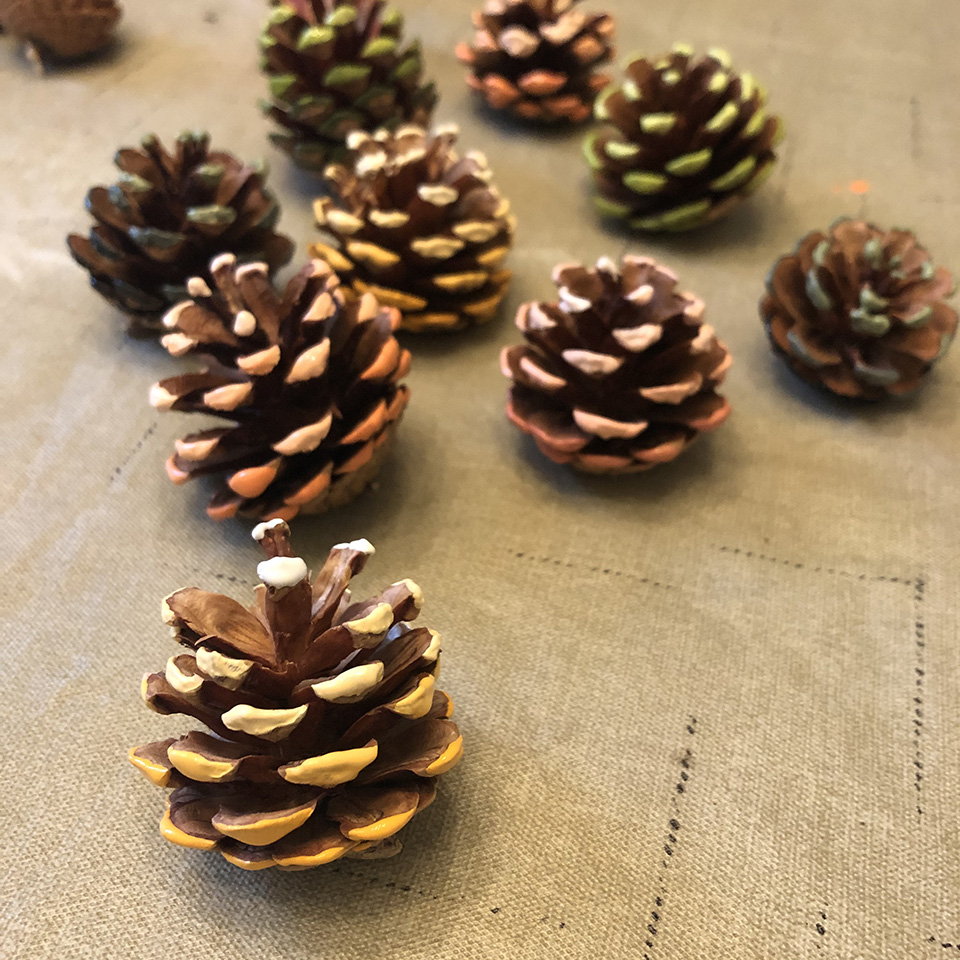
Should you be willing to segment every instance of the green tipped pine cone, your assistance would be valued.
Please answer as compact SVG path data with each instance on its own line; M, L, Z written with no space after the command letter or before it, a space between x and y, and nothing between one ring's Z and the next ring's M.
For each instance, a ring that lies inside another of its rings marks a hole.
M689 47L677 45L670 54L655 62L639 57L625 66L626 79L621 86L610 86L596 99L595 116L609 125L588 137L584 150L597 186L596 205L602 214L625 220L634 229L653 231L677 231L691 229L720 218L757 189L772 171L776 158L774 151L782 133L780 120L764 111L765 94L750 75L732 72L728 55L719 49L697 58Z
M731 406L717 391L731 363L730 354L703 320L704 304L697 296L677 290L677 276L648 257L625 256L620 266L603 257L592 270L578 264L558 265L553 274L559 293L559 302L524 304L515 321L528 342L503 349L501 370L512 382L507 412L511 421L533 437L540 450L550 459L586 472L619 474L642 471L675 458L702 432L716 428L727 418Z
M958 313L943 300L953 292L952 276L945 268L936 268L911 231L896 229L887 231L862 221L843 219L834 224L827 233L815 231L802 238L793 254L781 258L772 269L760 310L772 347L798 375L839 395L875 399L913 391L948 348L958 327Z
M348 585L374 551L366 539L336 545L312 584L304 560L291 556L287 523L273 520L253 530L269 558L256 568L263 582L249 610L231 598L195 588L180 589L163 600L163 620L186 651L169 659L164 672L145 675L140 691L148 707L161 714L186 714L210 728L131 749L129 761L155 785L172 789L159 829L166 840L191 849L216 850L229 862L247 870L312 868L346 856L380 858L400 852L397 833L435 798L437 778L458 763L463 749L450 698L436 687L441 642L435 631L407 623L418 615L424 597L413 581L401 580L369 600L351 602Z
M112 41L116 26L122 15L122 10L114 0L0 0L0 26L11 35L25 42L34 57L41 60L48 55L64 59L75 59L99 51Z
M589 118L596 95L609 83L610 77L595 71L612 57L613 18L606 14L587 14L575 7L579 0L486 0L482 9L472 14L476 33L473 44L459 43L456 53L459 59L470 67L469 85L482 94L491 107L509 111L525 119L547 122L567 121L581 122Z
M303 169L320 172L329 162L343 159L346 138L352 131L372 131L381 127L392 128L404 122L428 124L438 96L432 83L422 84L422 62L419 43L401 46L403 15L382 0L287 0L274 7L261 37L262 67L269 79L270 100L263 109L284 130L270 136Z
M206 429L179 439L166 467L170 479L179 485L199 476L211 475L222 480L206 511L214 520L240 516L290 519L299 512L317 513L348 502L371 485L408 401L409 389L399 383L409 370L410 352L401 349L393 333L400 320L397 310L381 306L371 294L354 298L324 261L312 261L291 280L281 297L272 288L263 263L237 267L233 256L223 255L210 264L215 292L197 277L189 285L194 298L173 309L163 320L169 331L162 344L175 356L195 352L209 360L207 369L166 379L150 389L150 403L158 409L200 413L230 421L230 425Z
M400 309L403 329L414 331L455 330L485 322L496 314L512 274L502 267L511 247L515 222L507 202L490 183L492 176L484 156L474 150L460 157L454 149L458 131L451 125L430 134L412 125L390 134L381 132L372 137L360 133L351 137L351 165L333 165L325 172L334 196L316 201L315 210L320 226L333 237L335 247L319 243L313 248L359 293L370 291L382 302Z
M74 259L90 273L93 288L129 317L132 330L159 333L161 317L168 309L187 296L186 279L197 275L209 280L208 265L215 255L229 251L245 262L262 260L272 272L288 262L293 252L293 242L274 230L279 216L279 204L265 187L265 170L245 164L229 153L211 150L208 133L182 133L169 153L154 135L145 136L140 148L121 148L114 160L122 175L114 186L96 186L87 194L86 207L96 222L88 237L71 234L67 242Z

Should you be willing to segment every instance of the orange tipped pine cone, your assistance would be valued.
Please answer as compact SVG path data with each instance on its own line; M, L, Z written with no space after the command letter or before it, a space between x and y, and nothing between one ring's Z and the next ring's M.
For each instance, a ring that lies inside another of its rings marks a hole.
M595 117L607 124L586 139L585 156L592 169L597 190L595 202L600 214L621 219L634 229L650 231L684 231L721 218L762 185L774 168L782 127L779 118L765 113L765 94L750 74L733 72L727 52L713 49L705 56L695 56L690 46L676 45L670 54L654 62L638 57L626 65L624 83L607 87L595 103Z
M41 60L47 55L65 59L75 59L101 50L112 40L116 26L122 15L122 8L113 0L0 0L0 26L15 37L25 42L33 55Z
M330 166L325 173L333 195L319 200L314 207L319 224L332 238L335 245L317 244L314 248L359 293L368 291L402 312L402 329L414 331L457 330L481 324L496 315L512 275L503 265L512 244L515 222L508 203L491 183L492 174L482 153L472 150L461 157L453 148L458 134L454 126L439 128L434 135L410 125L391 134L379 131L374 137L357 133L350 138L351 163Z
M403 17L399 11L382 0L287 0L274 5L260 40L262 68L269 80L270 101L264 104L265 113L282 129L270 137L300 168L321 172L329 162L343 159L346 138L352 131L371 131L383 127L392 128L405 122L428 124L438 97L433 83L422 83L423 66L419 42L402 47Z
M244 261L265 261L272 272L288 262L294 250L292 242L274 229L280 214L278 203L265 186L265 169L245 164L227 152L211 150L207 133L184 132L178 136L173 152L168 152L154 134L144 138L139 148L120 149L114 160L121 173L116 185L92 187L86 198L86 208L96 221L88 237L71 234L67 242L74 259L89 272L94 289L128 316L133 332L159 333L164 312L187 296L186 280L194 275L210 279L207 269L212 257L228 251Z
M912 232L900 229L885 230L863 221L844 219L834 224L827 233L815 231L802 238L793 254L781 258L771 271L760 307L762 319L775 352L802 378L842 396L876 399L913 391L948 348L958 327L958 314L943 300L954 291L950 271L935 266Z
M210 265L215 291L198 277L189 283L193 299L176 306L163 320L169 332L161 341L174 357L195 352L207 358L208 368L163 380L151 389L150 400L157 409L209 414L232 422L183 437L167 462L167 473L176 484L210 474L222 480L206 511L216 520L240 516L290 519L299 512L316 513L349 502L371 484L408 401L408 389L399 383L409 370L410 352L401 349L394 335L400 315L368 294L358 298L344 293L339 280L323 260L309 262L279 295L271 286L264 263L238 267L232 255L222 255Z
M593 473L633 473L676 458L701 432L716 428L729 416L729 403L716 392L729 367L731 357L710 326L703 322L704 303L693 295L676 290L677 276L647 257L626 256L620 267L604 257L593 270L577 264L557 266L553 278L559 289L559 302L524 304L517 315L517 324L528 343L505 348L501 361L503 372L512 382L507 415L551 460Z
M473 44L460 43L456 50L458 58L471 69L466 81L495 109L509 111L526 120L583 122L590 117L595 98L611 79L596 70L613 57L614 20L608 15L583 13L576 5L580 0L486 0L482 9L472 14L476 32Z
M436 687L440 649L437 632L410 624L423 604L420 588L408 579L391 585L370 600L351 602L348 586L374 550L365 539L337 545L312 583L304 560L291 554L287 524L273 520L253 530L269 558L256 568L262 582L249 610L231 598L194 588L180 589L163 600L163 618L186 651L169 659L164 672L145 675L141 690L148 707L161 714L186 714L208 727L130 750L129 761L155 785L173 789L159 828L166 839L186 848L217 851L231 863L248 870L312 868L348 856L379 858L399 853L398 831L434 800L437 779L460 760L462 743L450 698Z

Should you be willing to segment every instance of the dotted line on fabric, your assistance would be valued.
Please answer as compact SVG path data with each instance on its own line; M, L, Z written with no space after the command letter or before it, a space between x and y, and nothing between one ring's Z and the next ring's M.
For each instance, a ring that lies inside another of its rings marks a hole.
M657 893L654 899L654 906L650 911L646 927L647 937L644 942L648 952L643 953L643 960L651 960L667 896L666 887L666 878L678 846L681 827L681 816L682 802L686 795L690 781L693 756L692 746L686 746L681 757L679 775L671 797L671 815L668 821L668 828L663 848L664 856L660 863L660 870L657 880ZM687 738L691 739L696 735L697 719L690 716L684 729Z
M833 567L818 565L814 566L804 562L772 556L765 553L713 543L710 548L723 552L768 562L775 565L779 565L798 570L804 570L814 573L825 573L829 575L862 581L882 582L912 586L914 582L913 578L859 573Z
M912 700L912 734L914 745L914 777L913 782L916 793L916 809L919 817L923 816L922 801L922 791L924 775L924 748L923 739L924 717L924 702L926 667L926 633L923 608L925 585L925 581L918 576L914 586L914 694Z
M829 905L825 902L822 909L818 913L818 918L814 925L814 928L818 936L818 939L815 944L815 949L820 952L823 947L823 939L826 934L827 915L826 910Z
M589 566L559 559L528 553L524 551L514 551L509 552L517 559L523 559L535 563L539 563L560 568L583 570L610 576L627 578L644 585L667 590L673 589L673 585L653 578L642 576L632 572L594 565Z
M947 942L935 937L931 936L925 941L930 944L939 944L940 948L947 949L956 950L960 953L960 942L956 943Z
M156 430L159 425L159 421L154 421L148 428L143 435L137 442L134 447L120 465L115 468L110 482L112 483L116 481L133 458L140 450L145 442Z

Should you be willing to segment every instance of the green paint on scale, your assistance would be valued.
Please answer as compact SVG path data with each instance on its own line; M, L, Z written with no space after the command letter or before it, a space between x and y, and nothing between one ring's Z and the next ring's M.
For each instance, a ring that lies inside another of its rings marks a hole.
M665 169L671 174L678 176L693 176L703 171L709 164L712 157L712 149L706 148L699 151L678 156L665 164Z
M627 188L636 193L645 195L659 193L669 181L664 174L648 171L633 171L623 176L622 181Z

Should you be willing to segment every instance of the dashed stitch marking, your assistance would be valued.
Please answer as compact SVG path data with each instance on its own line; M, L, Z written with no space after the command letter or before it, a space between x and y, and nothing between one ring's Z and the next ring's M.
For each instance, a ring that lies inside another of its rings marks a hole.
M924 715L924 702L926 667L926 635L923 608L925 581L919 576L914 583L914 690L911 707L911 731L914 747L913 768L914 766L913 783L916 794L916 811L919 818L923 816L922 795L924 775L924 745L923 741Z
M159 424L159 421L154 421L148 428L143 435L137 442L133 449L127 456L120 465L115 468L110 483L115 482L133 458L140 450L145 442L156 430Z
M929 944L938 945L943 949L960 951L960 942L954 943L942 940L933 936L929 936L926 942Z
M633 572L617 570L612 568L595 565L586 566L554 558L529 553L522 551L511 551L512 555L517 559L527 560L533 563L537 563L570 569L577 569L600 574L617 577L624 577L645 585L666 590L673 589L673 585L648 577L644 577Z

